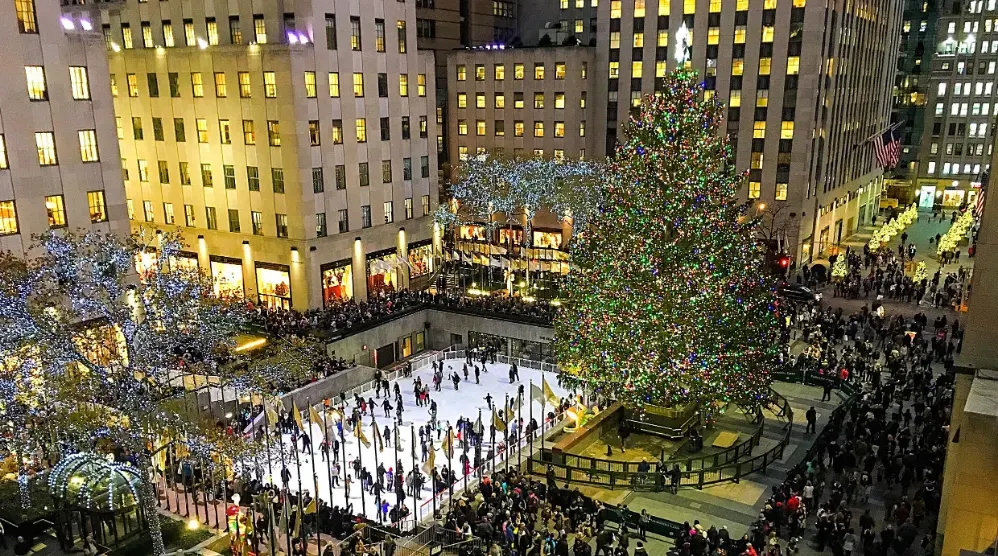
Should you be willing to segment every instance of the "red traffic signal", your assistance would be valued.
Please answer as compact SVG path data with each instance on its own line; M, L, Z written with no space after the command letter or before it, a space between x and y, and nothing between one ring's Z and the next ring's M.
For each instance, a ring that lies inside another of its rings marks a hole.
M789 267L790 263L790 257L786 255L783 255L778 258L777 262L780 267L785 269Z

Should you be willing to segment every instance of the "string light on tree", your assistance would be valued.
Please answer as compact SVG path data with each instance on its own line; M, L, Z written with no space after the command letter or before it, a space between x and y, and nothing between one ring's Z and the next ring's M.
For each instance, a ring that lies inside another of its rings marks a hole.
M720 129L723 107L715 98L704 99L700 82L694 71L682 68L667 77L663 95L643 99L641 113L628 124L626 144L620 146L605 178L608 189L603 210L573 246L573 268L562 291L564 304L555 321L555 348L562 368L570 369L562 378L570 387L585 386L631 404L679 405L693 401L731 400L751 403L766 394L770 369L776 364L779 347L772 282L764 274L763 252L750 235L754 223L734 198L746 175L729 172L730 146Z

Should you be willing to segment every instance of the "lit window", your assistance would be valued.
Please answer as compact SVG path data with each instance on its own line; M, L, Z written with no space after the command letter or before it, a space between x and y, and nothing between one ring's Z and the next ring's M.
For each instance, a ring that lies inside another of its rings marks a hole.
M579 126L579 137L585 137L586 131L586 120L581 120Z
M544 63L535 63L534 74L534 80L543 80L545 77L545 67Z
M202 74L199 72L193 72L191 75L193 97L200 98L204 96L204 92ZM130 79L129 81L129 96L133 96L137 96L137 86L136 89L136 95L131 94L132 87ZM133 74L129 74L130 77L135 75Z
M207 120L203 118L197 118L196 121L197 134L199 143L208 143L209 138L208 133Z
M37 33L37 25L34 0L15 0L15 9L18 22L19 31L22 33ZM9 232L0 229L1 233L16 233L16 222L15 225L15 232ZM10 201L11 205L11 211L13 211L13 201Z
M505 109L505 98L503 93L495 93L494 107L497 109Z
M71 66L69 69L71 78L72 92L74 100L90 100L90 92L88 76L86 67L76 66Z
M744 60L740 58L732 59L732 68L731 72L732 76L739 76L743 75L744 71Z
M534 121L534 137L544 137L544 121Z
M48 224L50 228L60 228L66 226L66 216L64 204L64 199L62 195L45 196L45 203L48 219Z
M554 129L554 136L557 138L563 138L565 135L565 122L555 122Z
M475 66L475 77L476 81L485 81L485 67L482 63Z
M5 136L2 134L0 134L0 169L5 169L9 168L9 164L6 145Z
M756 107L764 107L768 106L769 91L760 89L756 94L757 97L756 102Z
M555 109L565 109L565 93L555 93Z
M38 161L41 166L57 165L57 156L53 132L36 132L35 136Z
M476 136L486 136L486 122L483 120L476 120Z
M635 32L633 36L633 42L632 46L636 48L640 48L644 46L644 32ZM619 33L617 33L618 37L618 48L619 46ZM612 46L611 44L611 48L615 48Z
M555 63L555 80L564 80L566 73L566 63Z
M48 100L47 88L44 69L42 66L25 66L28 93L31 100Z
M773 42L774 32L775 34L775 28L772 26L762 26L762 42L769 43Z
M735 27L735 31L733 43L737 44L744 44L746 40L746 26L742 25Z
M367 138L366 129L366 118L358 118L355 122L355 127L356 141L359 143L365 143Z
M280 131L279 122L274 120L267 120L268 132L268 137L270 146L276 147L281 146L281 138Z
M518 64L514 64L514 80L523 80L525 72L524 64L520 63L516 63Z
M615 61L611 61L609 64L609 79L619 79L619 62Z
M632 61L631 76L633 78L641 78L643 73L643 61Z
M666 77L667 73L667 62L664 60L656 61L655 76L658 78L662 78Z
M467 77L467 71L466 66L462 65L458 65L456 69L457 81L466 81Z
M306 94L307 98L316 98L317 94L316 75L314 71L305 71L305 86Z
M610 33L609 38L609 44L611 49L619 49L620 45L620 31L615 31Z
M645 17L645 11L646 13L645 4L645 0L634 0L634 12L633 16L636 18L641 17Z
M99 154L98 150L95 130L80 130L78 133L80 146L81 158L82 162L99 162Z
M781 139L793 139L794 129L794 121L782 121L781 126Z
M214 75L215 91L216 97L221 98L225 98L227 95L227 88L226 77L224 72L215 72Z
M276 98L277 96L276 74L272 71L264 71L265 98Z
M15 203L12 199L7 201L0 201L0 235L10 235L19 233Z
M417 74L417 95L420 97L426 97L426 74Z
M788 184L784 183L777 183L775 190L775 200L779 201L783 201L787 200Z
M399 93L401 97L409 97L408 86L408 74L399 74Z
M669 47L668 40L668 30L659 30L657 34L657 38L656 45L658 47Z
M355 97L364 97L364 77L362 73L353 73L353 89Z
M787 75L795 75L799 74L800 58L797 56L788 57L787 66Z
M331 98L336 98L340 97L340 85L339 76L338 72L329 72L329 93Z
M99 191L91 191L87 193L88 201L88 205L91 222L94 223L104 222L108 220L106 208L105 196L103 191L97 190Z
M524 133L525 126L523 121L514 121L514 137L523 137Z
M458 108L467 108L467 93L457 93L457 104Z
M459 119L458 122L458 135L462 136L467 135L468 129L467 120Z
M748 195L748 199L758 199L761 194L761 182L749 182Z
M621 0L611 0L610 5L610 19L620 19L622 14L622 4Z
M767 57L768 58L760 58L759 63L759 75L770 75L771 69L772 59Z
M719 42L720 29L717 27L708 27L708 45L717 45Z
M231 129L230 120L226 119L220 119L219 122L220 142L223 144L231 144Z
M255 125L254 120L243 120L242 122L244 138L244 144L249 145L254 145L256 141L255 130Z
M263 15L255 14L254 17L254 28L256 43L261 44L265 44L268 42L267 37L266 23Z
M764 139L766 131L766 121L755 121L754 124L753 138L760 139Z
M544 109L544 93L534 93L534 109Z
M485 93L476 93L476 108L480 108L482 109L486 108L486 97Z

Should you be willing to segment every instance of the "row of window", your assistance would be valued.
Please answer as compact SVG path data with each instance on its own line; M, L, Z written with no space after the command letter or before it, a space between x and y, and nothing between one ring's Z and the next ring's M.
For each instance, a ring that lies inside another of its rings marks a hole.
M545 106L545 93L536 91L533 95L533 108L542 110ZM556 92L554 95L554 108L559 109L564 109L566 104L566 96L564 92ZM523 92L513 92L513 109L523 109L525 106ZM502 109L506 108L505 97L505 93L494 93L494 98L493 107L496 109ZM475 93L475 108L480 109L487 108L487 97L486 93ZM457 93L457 108L467 108L468 104L468 93ZM586 109L587 94L584 90L580 97L580 108Z
M953 84L952 96L960 96L991 96L993 88L993 82L957 82ZM937 97L946 97L948 86L948 82L940 82L937 86ZM988 71L989 75L995 73L996 62L990 62Z
M17 224L13 201L0 202L0 233L17 233ZM276 213L275 218L275 237L288 238L288 214ZM228 232L238 233L242 231L239 209L227 209ZM264 236L263 212L250 211L251 230L253 235ZM218 221L216 207L206 206L204 228L218 231ZM315 213L315 229L317 237L324 237L328 234L326 212ZM173 203L162 202L163 224L176 225ZM156 223L155 207L152 201L143 200L143 220L148 223ZM339 209L338 214L338 233L350 232L348 209ZM184 204L184 226L189 227L196 227L195 205ZM373 225L370 205L362 205L361 210L361 228L369 228ZM393 201L384 201L383 206L383 217L386 224L393 223L395 218ZM405 198L404 203L404 218L408 220L413 218L413 198ZM428 215L430 208L430 198L428 194L421 197L422 215ZM127 199L128 218L133 221L136 217L133 200ZM13 226L13 232L6 232L7 226ZM65 217L63 212L63 223L60 227L65 226ZM52 221L52 212L50 208L50 224ZM59 200L61 208L61 196L56 196Z
M58 157L54 132L35 132L37 159L40 166L53 166L58 164ZM85 163L100 161L99 151L97 143L96 130L92 129L78 130L78 137L81 161ZM5 135L0 134L0 169L9 169L9 161Z
M203 29L204 35L200 35L193 19L182 19L184 46L204 48L220 44L220 34L219 23L215 17L206 17ZM172 20L161 20L160 25L160 43L154 35L152 22L140 21L141 47L146 48L166 47L171 48L178 45ZM135 49L136 43L130 23L120 23L120 47L112 33L110 24L106 24L102 27L107 48L113 51L119 48ZM288 43L309 43L309 36L296 30L295 15L287 12L284 16L284 26ZM270 40L264 15L253 14L252 43L267 44ZM228 17L228 32L229 44L237 45L244 44L245 39L242 24L239 16L234 15ZM325 14L325 38L327 50L336 50L338 46L336 18L335 14ZM362 33L360 17L352 16L350 20L350 50L355 51L362 51ZM375 27L375 51L386 52L386 21L377 17L374 21ZM406 20L396 20L397 51L404 55L408 50Z
M556 139L565 137L566 126L564 121L557 121L553 123L553 135ZM533 121L533 137L542 138L545 136L545 121ZM505 136L505 120L494 120L493 126L495 137L501 137ZM475 124L476 136L484 136L487 134L487 125L485 120L476 120ZM524 137L525 122L517 119L514 123L514 137ZM464 136L468 135L468 120L458 119L458 136ZM585 137L586 133L586 120L579 121L579 137Z
M25 66L25 71L28 95L29 99L33 101L49 101L49 93L46 72L44 66L32 66ZM83 66L69 66L72 98L76 100L91 100L90 87L87 68Z
M988 136L989 128L989 123L948 123L947 136L954 136L961 137L966 136L970 138L983 138ZM936 121L933 123L932 136L940 136L942 133L942 122Z
M282 143L279 120L266 120L268 144L273 147L280 147ZM255 120L242 120L241 125L244 145L255 145L257 141ZM220 144L231 144L233 133L231 120L221 118L218 122L218 136ZM204 118L195 118L197 142L204 144L210 141L208 120ZM334 145L344 144L343 122L340 118L331 121L330 135ZM320 146L322 134L319 120L309 120L309 140L311 146ZM367 143L367 118L356 118L355 123L355 139L357 143ZM186 142L186 124L184 118L174 118L174 140L179 143ZM142 117L132 117L132 138L137 141L145 140L144 127ZM162 118L151 117L154 141L165 141L165 133ZM379 119L380 137L383 142L391 140L391 120L387 116ZM411 137L411 125L409 116L401 116L401 138L408 141ZM419 116L419 138L428 138L428 124L426 116ZM121 140L126 139L121 117L116 117L117 136ZM81 151L84 145L83 134L81 130ZM95 161L84 156L84 162ZM94 141L93 149L96 156L96 145Z
M633 17L641 18L646 16L647 0L627 0L633 7ZM623 12L623 0L610 0L610 19L621 19ZM669 16L671 11L671 0L658 0L658 10L656 16ZM683 15L691 15L696 13L696 0L683 0ZM710 0L709 13L720 13L722 8L722 0ZM749 7L749 0L735 0L735 11L747 11ZM778 0L763 0L763 10L775 10L778 4ZM806 0L792 0L793 7L802 8L806 6ZM560 0L562 9L567 9L570 0ZM583 7L584 0L574 0L576 8ZM598 0L590 0L592 7L598 6Z
M946 143L944 151L946 155L964 156L964 143ZM968 143L966 146L966 156L984 156L984 143ZM930 146L930 154L935 155L939 153L939 143L933 142ZM989 146L989 151L991 150Z
M476 149L476 156L484 155L488 152L501 157L505 152L504 147L493 147L489 149L483 146ZM463 161L467 160L470 155L469 146L459 145L458 150L459 159ZM552 158L555 160L566 160L565 149L552 149ZM531 149L532 156L536 158L545 158L545 149ZM524 158L526 151L522 148L517 147L513 149L513 154L515 158ZM583 148L578 151L578 158L583 161L586 157L586 150Z
M253 85L250 72L237 72L237 85L239 98L252 98ZM278 93L276 75L275 71L263 71L263 88L265 98L277 98ZM228 98L228 78L226 72L214 72L213 78L215 98ZM200 72L192 72L189 77L193 98L203 98L205 93L204 75ZM318 89L315 71L305 71L304 76L306 98L316 98ZM328 72L328 89L330 98L340 98L340 76L338 72ZM170 72L168 76L169 95L173 98L181 98L180 73ZM159 76L155 73L146 73L148 97L156 98L160 96ZM138 74L126 73L126 84L128 97L139 97L139 83ZM352 84L354 97L365 97L364 73L353 73ZM388 74L379 73L377 78L378 96L385 98L389 95ZM410 80L408 74L399 74L398 79L398 90L401 97L409 97ZM417 96L426 97L426 74L419 73L416 82ZM111 90L114 97L119 96L119 88L116 74L111 73ZM33 90L32 74L28 73L29 97ZM74 80L74 98L76 98L76 86ZM44 87L44 80L42 75L42 87ZM88 89L86 98L90 98Z
M942 164L941 176L965 174L973 176L979 176L981 169L981 164L975 164L967 163L961 164L957 162L946 162ZM927 172L930 176L935 174L937 167L936 161L929 161L927 167Z
M533 80L544 80L547 74L545 62L534 62ZM506 74L506 63L495 63L492 74L495 81L504 81ZM556 62L553 75L555 80L565 80L567 72L567 66L565 62ZM513 66L513 80L523 80L525 76L525 64L516 62ZM476 81L486 81L486 65L477 63L474 67ZM466 81L468 69L466 65L460 64L456 66L456 81ZM582 61L580 71L581 78L586 80L588 72L588 63Z
M260 174L258 166L246 166L245 174L248 191L260 191ZM286 193L283 168L271 168L271 179L273 192L281 194ZM235 165L222 165L224 188L233 190L238 188ZM312 168L312 184L314 193L325 192L325 173L322 167ZM201 186L209 188L214 186L214 175L211 163L200 163ZM337 190L347 189L346 165L335 165L334 170L334 183ZM181 185L188 186L192 185L190 166L187 161L179 161L178 166L178 178ZM158 180L160 184L170 184L172 180L168 161L159 160L157 164ZM137 159L136 164L138 181L142 183L150 182L149 160ZM370 185L370 165L367 161L358 164L359 187L366 187ZM393 183L394 179L392 160L383 160L381 164L382 183ZM421 156L420 161L420 174L422 178L428 178L430 174L429 156ZM412 158L403 158L403 180L412 180ZM122 159L123 180L127 182L131 177L127 159Z
M989 115L990 109L990 103L963 103L955 102L950 105L949 115L963 117L972 116ZM944 103L936 103L935 110L935 115L940 116L944 115Z
M47 215L49 229L63 228L68 226L64 197L60 195L51 195L44 198ZM15 200L0 201L0 235L10 235L20 233ZM104 191L97 190L87 192L88 207L91 223L107 222L108 218Z

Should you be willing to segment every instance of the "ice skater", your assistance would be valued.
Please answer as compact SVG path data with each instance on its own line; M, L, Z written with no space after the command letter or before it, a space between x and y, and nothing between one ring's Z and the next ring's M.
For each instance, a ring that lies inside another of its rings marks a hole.
M476 364L474 367L474 372L475 376L476 384L480 384L480 369Z
M384 415L386 418L391 416L391 412L393 408L387 396L383 402L382 405L384 411Z
M484 399L487 402L488 408L491 411L493 408L492 400L493 400L491 393L487 393L487 394Z

